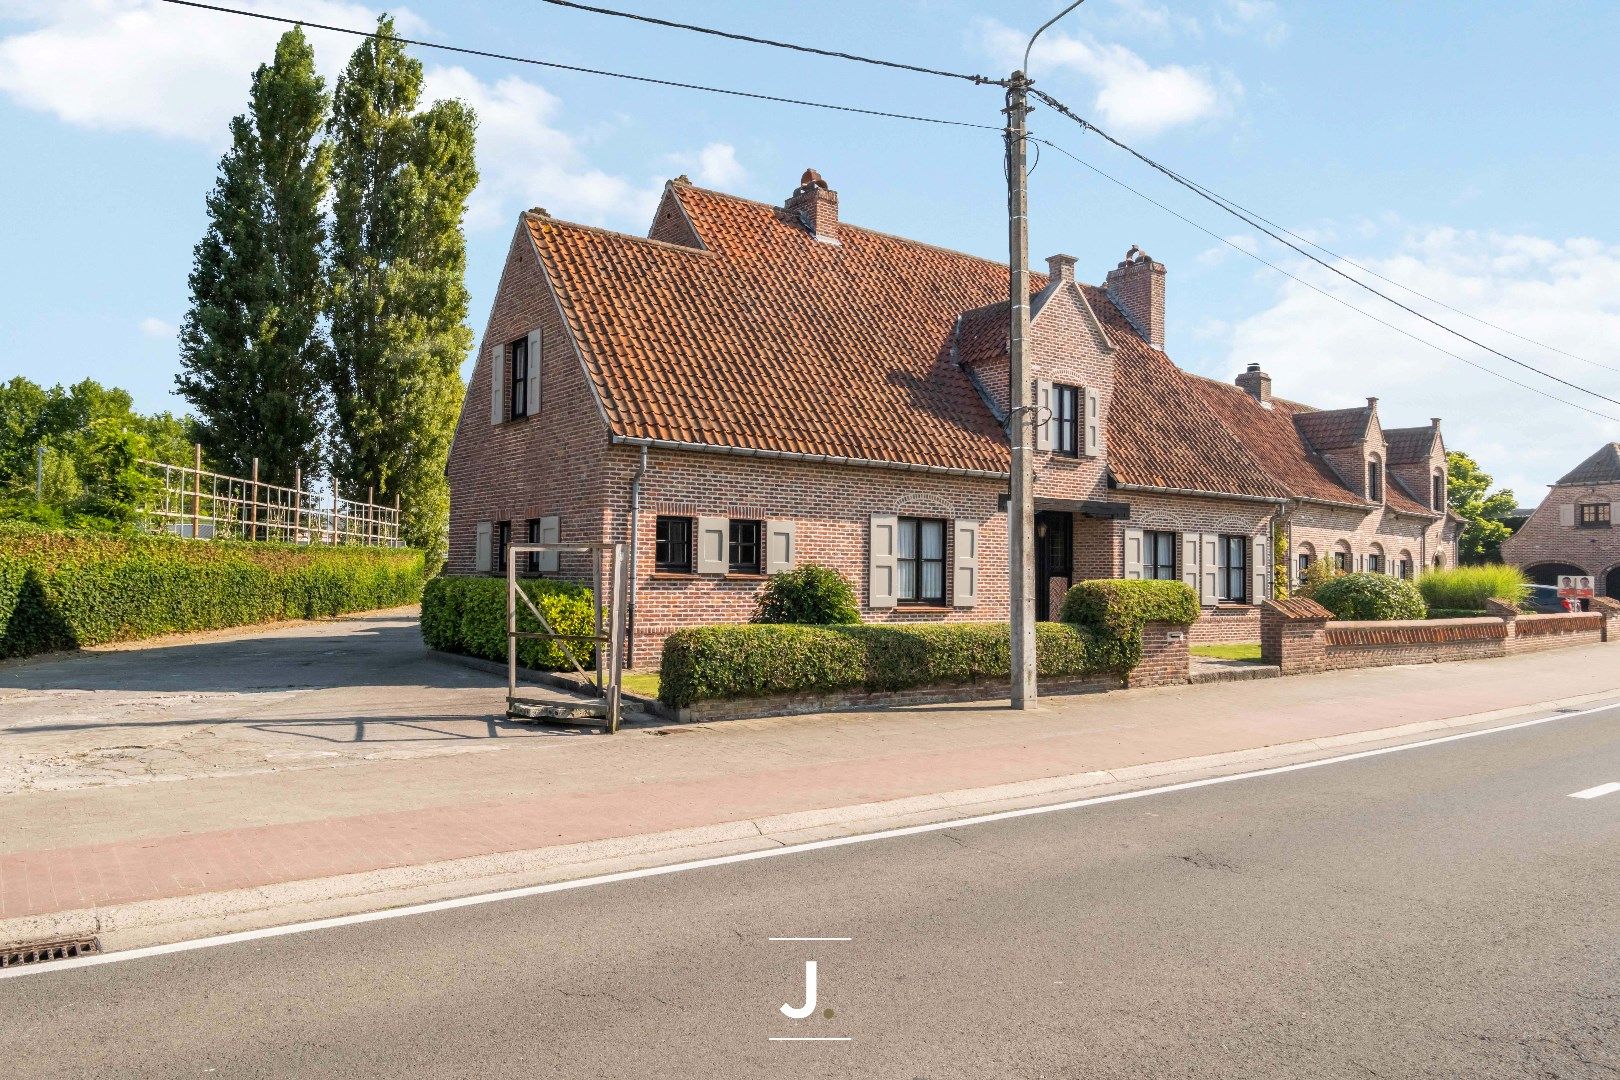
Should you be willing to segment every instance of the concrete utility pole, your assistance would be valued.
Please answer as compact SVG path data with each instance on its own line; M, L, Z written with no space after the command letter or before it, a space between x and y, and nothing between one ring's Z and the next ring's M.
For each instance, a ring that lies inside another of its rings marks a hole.
M1027 95L1029 81L1021 70L1013 72L1007 84L1006 141L1009 229L1009 290L1010 302L1009 357L1010 374L1008 429L1010 448L1010 485L1008 515L1008 543L1011 635L1011 706L1015 709L1029 709L1038 696L1033 594L1033 488L1031 386L1026 343L1029 321L1028 212L1026 119L1029 109Z

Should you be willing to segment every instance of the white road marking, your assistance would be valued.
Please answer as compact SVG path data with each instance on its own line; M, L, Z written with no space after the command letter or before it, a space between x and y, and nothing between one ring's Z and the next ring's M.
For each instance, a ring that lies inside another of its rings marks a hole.
M1620 791L1620 782L1610 782L1572 793L1568 797L1580 799L1591 799Z
M784 846L418 904L107 953L31 966L0 969L0 979L15 978L186 952L256 940L342 927L703 869L1060 812L1312 769L1523 729L1548 723L1617 709L1617 702L1416 742L1354 752L1338 756L1100 796Z

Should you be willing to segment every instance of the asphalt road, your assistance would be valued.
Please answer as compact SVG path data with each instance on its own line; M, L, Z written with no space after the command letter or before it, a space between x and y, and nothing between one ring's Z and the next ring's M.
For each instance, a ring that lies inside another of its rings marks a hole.
M1620 709L1512 732L1140 799L128 962L0 980L0 1056L6 1076L839 1077L1614 1077L1620 1069L1620 794L1577 800L1569 794L1620 778ZM812 1018L790 1021L777 1007L804 1001L805 959L818 961L819 1002ZM849 1037L849 1042L769 1042L772 1036ZM851 937L849 942L771 942L777 936Z

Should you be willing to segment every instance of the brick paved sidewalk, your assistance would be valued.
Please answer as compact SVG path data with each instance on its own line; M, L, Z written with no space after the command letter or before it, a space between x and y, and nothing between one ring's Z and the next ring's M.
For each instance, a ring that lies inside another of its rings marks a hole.
M0 919L112 906L666 831L1222 753L1620 690L1620 669L1605 645L1528 657L1051 699L1036 714L965 705L749 721L591 737L514 740L500 753L465 754L75 791L28 791L0 798Z

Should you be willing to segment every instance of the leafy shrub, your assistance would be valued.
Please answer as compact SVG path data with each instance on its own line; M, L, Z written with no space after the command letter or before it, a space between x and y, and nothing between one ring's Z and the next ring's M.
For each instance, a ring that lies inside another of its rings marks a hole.
M1191 588L1182 581L1136 580L1092 580L1079 583L1070 589L1061 608L1060 618L1064 622L1125 635L1138 631L1144 623L1152 621L1189 625L1198 618L1200 611L1198 599Z
M1302 576L1296 593L1302 597L1315 599L1316 591L1324 585L1342 575L1329 556L1312 560Z
M763 624L846 625L860 623L859 610L854 590L850 582L836 570L815 564L807 564L792 571L772 576L758 597L754 622Z
M1386 620L1423 619L1426 615L1426 606L1422 596L1412 583L1389 575L1378 573L1349 573L1336 576L1314 590L1312 598L1330 611L1336 618L1346 620Z
M507 658L506 617L506 583L504 578L477 576L439 576L428 583L422 594L421 629L425 644L433 649L504 662ZM588 587L550 579L520 579L519 588L533 601L555 633L588 637L594 633L592 592ZM545 639L519 639L518 658L521 666L549 670L573 670L562 644ZM589 641L568 643L581 666L588 668L594 663L594 645ZM518 630L528 632L541 631L533 615L520 600L518 604Z
M318 617L415 603L423 588L424 568L422 553L406 549L298 546L281 544L189 541L171 537L56 531L13 523L0 526L0 658L181 632L224 628L285 619Z
M1519 568L1499 563L1430 571L1417 579L1417 587L1430 608L1461 609L1477 612L1483 612L1486 599L1494 598L1515 604L1524 597L1529 581Z
M659 701L677 708L694 702L795 693L855 690L890 692L921 687L1008 680L1010 673L1009 625L986 623L949 623L933 625L802 626L761 624L701 627L678 630L665 640L660 675ZM1086 676L1128 672L1127 656L1115 641L1080 628L1059 624L1037 625L1037 670L1045 677Z

